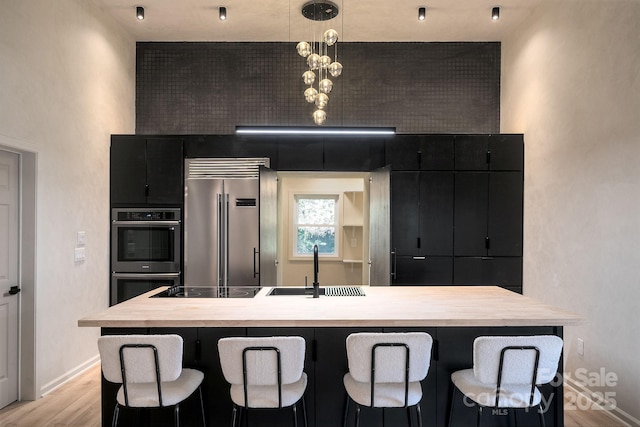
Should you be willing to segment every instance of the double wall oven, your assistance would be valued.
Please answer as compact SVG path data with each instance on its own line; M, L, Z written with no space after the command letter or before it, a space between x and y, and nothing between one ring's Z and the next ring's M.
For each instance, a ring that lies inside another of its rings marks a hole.
M112 212L111 247L111 285L110 300L111 306L160 286L173 286L180 283L181 247L181 210L177 208L113 208Z

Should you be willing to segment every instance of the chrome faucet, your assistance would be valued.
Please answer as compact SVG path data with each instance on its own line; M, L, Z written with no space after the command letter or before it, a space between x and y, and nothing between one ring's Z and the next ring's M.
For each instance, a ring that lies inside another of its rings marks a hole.
M319 284L318 280L319 264L318 245L314 245L314 250L313 267L314 271L313 292L313 298L319 298Z

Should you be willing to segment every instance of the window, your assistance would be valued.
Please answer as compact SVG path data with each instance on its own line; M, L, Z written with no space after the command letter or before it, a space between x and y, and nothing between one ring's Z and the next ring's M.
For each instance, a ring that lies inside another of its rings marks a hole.
M313 245L318 245L319 254L338 257L339 253L338 234L338 195L295 195L294 229L293 231L294 239L293 256L308 256L313 254Z

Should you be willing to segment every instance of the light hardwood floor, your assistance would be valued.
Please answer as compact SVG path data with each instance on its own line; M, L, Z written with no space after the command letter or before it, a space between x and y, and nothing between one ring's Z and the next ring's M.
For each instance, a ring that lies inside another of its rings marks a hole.
M18 402L0 410L0 427L100 427L100 366L96 365L43 398L33 402ZM624 427L624 425L612 419L604 411L576 410L565 410L565 427Z

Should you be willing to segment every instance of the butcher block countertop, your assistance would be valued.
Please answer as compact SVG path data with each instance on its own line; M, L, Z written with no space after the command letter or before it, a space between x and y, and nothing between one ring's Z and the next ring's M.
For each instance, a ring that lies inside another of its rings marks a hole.
M78 326L115 328L124 327L364 327L424 327L527 326L563 326L576 324L581 320L578 315L498 287L490 286L462 286L368 287L364 286L365 296L322 296L316 300L309 296L266 296L271 288L263 287L254 298L148 298L167 287L157 289L78 320Z

